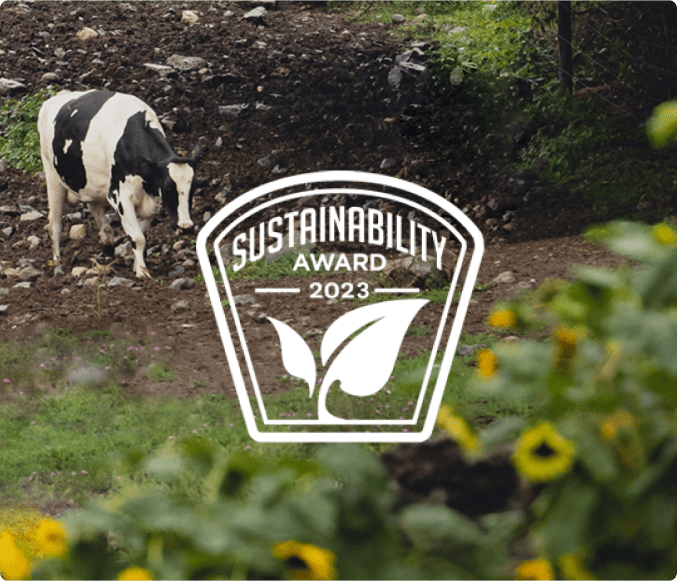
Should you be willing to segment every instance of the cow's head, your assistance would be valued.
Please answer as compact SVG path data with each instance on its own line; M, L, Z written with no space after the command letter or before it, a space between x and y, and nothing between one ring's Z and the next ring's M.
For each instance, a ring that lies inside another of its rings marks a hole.
M189 230L193 225L190 213L192 198L196 183L195 169L202 154L202 146L198 143L193 149L192 154L187 157L177 157L169 161L166 165L166 171L163 175L163 180L159 187L163 206L170 218L173 229Z

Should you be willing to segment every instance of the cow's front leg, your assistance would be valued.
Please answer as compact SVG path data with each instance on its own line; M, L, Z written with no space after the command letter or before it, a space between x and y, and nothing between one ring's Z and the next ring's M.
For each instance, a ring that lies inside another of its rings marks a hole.
M121 219L121 223L125 233L129 236L134 256L134 267L135 275L139 278L151 278L150 272L146 266L144 257L146 240L141 225L137 216L134 201L134 189L120 187L119 196L116 207Z
M53 261L54 267L60 263L60 243L62 232L62 217L64 205L68 192L54 169L43 155L43 164L46 180L49 210L49 230L52 241L53 255Z

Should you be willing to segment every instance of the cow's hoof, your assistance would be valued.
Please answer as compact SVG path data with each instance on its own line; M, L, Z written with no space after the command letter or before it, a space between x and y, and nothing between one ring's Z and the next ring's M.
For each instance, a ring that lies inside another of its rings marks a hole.
M149 280L152 279L151 275L147 268L143 268L143 269L136 271L136 277L140 279L145 279Z

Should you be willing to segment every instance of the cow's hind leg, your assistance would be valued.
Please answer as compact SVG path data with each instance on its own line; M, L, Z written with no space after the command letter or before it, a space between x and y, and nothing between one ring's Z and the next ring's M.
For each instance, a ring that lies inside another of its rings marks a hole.
M137 217L134 201L135 194L140 191L143 192L141 179L137 177L127 177L126 181L120 184L119 195L117 202L117 209L125 233L129 236L134 256L134 267L135 275L139 278L151 278L150 273L145 263L144 255L146 242L142 225ZM141 222L145 222L143 218Z
M60 243L62 232L62 218L64 205L68 192L55 170L48 164L44 164L47 189L48 198L49 214L48 218L50 235L52 240L53 254L53 263L56 267L60 262Z
M108 219L105 214L105 206L94 203L89 203L88 207L95 219L99 227L100 240L104 247L104 253L111 255L114 253L114 232Z

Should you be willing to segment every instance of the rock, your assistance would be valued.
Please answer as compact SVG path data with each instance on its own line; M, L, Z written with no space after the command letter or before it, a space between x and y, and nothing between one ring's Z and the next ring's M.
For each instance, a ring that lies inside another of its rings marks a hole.
M395 66L391 68L388 74L388 83L395 88L399 88L403 78L403 74L402 70L399 66Z
M399 14L393 14L392 19L391 19L393 24L403 24L406 20L406 18L402 15L398 13Z
M123 259L134 259L134 254L133 249L130 241L126 241L125 243L120 245L115 248L114 255Z
M81 220L82 218L82 213L80 212L74 212L72 213L66 214L66 218L70 220L71 221Z
M83 275L85 274L88 269L85 267L81 266L77 266L72 269L71 274L74 278L79 278Z
M18 279L22 281L32 282L42 275L42 272L31 265L29 265L24 267L19 271L18 275Z
M176 251L180 251L184 247L185 243L183 240L179 240L172 245L172 250Z
M62 59L66 57L66 50L62 48L58 48L54 50L54 56L59 59Z
M278 166L279 160L272 154L258 160L257 159L257 164L267 170L272 170L277 164Z
M211 219L212 215L210 211L206 211L203 215L203 219L202 217L204 223L208 222Z
M6 161L0 159L0 174L3 174L7 172L7 165Z
M60 292L61 295L68 295L72 292L70 288L66 287L67 288L63 288Z
M501 273L492 280L492 283L499 284L509 284L515 282L515 277L511 271L506 271Z
M179 300L171 306L171 310L173 311L187 309L189 308L189 304L188 301L184 300Z
M10 305L4 304L6 305L0 305L0 315L4 315L8 312Z
M41 79L42 81L51 82L57 82L60 80L60 76L56 73L51 72L47 72L42 75Z
M10 291L10 290L6 288L0 287L0 296L5 296L9 295Z
M243 19L256 23L263 24L263 18L266 14L267 11L265 7L261 6L253 9L244 15Z
M180 23L186 23L190 24L198 22L199 18L196 12L189 10L183 10Z
M122 277L116 276L109 281L107 285L110 289L117 286L122 286L130 288L137 284L132 280Z
M4 78L0 78L0 94L5 95L13 95L29 91L25 84L13 80Z
M20 215L21 211L19 207L17 206L3 205L1 206L0 207L0 212L9 216L16 216Z
M188 57L174 54L167 59L167 64L177 70L184 72L200 68L208 62L200 57Z
M168 276L171 278L174 278L180 275L185 273L185 268L179 265L177 265L169 272Z
M157 64L153 63L144 63L144 66L147 68L157 72L163 77L176 72L175 69L170 66Z
M2 229L2 232L7 238L11 237L14 232L14 228L10 226Z
M395 283L395 286L413 287L429 289L434 288L439 288L445 285L446 281L442 272L438 269L434 258L430 257L428 261L423 261L421 257L407 256L389 261L381 273L389 278Z
M79 285L82 286L89 287L93 288L98 286L100 283L99 277L98 276L94 276L80 281Z
M459 356L469 356L473 354L480 349L488 347L488 345L483 343L472 345L463 345L459 346L457 352Z
M227 266L231 261L233 257L232 247L232 243L223 243L219 248L223 264Z
M384 158L381 163L380 165L380 169L389 169L395 167L396 163L393 159L388 158Z
M518 208L519 204L517 199L505 196L498 197L491 197L487 203L488 207L495 212L500 213L510 210L515 210Z
M91 28L87 27L83 27L76 35L77 38L82 41L86 41L93 38L97 38L99 36L97 32Z
M179 278L173 281L169 287L170 290L179 290L192 287L196 284L192 279L186 278Z
M196 263L192 259L188 258L190 259L186 259L182 264L183 267L187 269L190 268L194 267Z
M69 238L72 240L83 240L86 236L86 226L83 224L76 224L71 226L69 233Z
M41 240L38 236L32 235L27 238L27 240L30 244L30 248L31 250L36 248L40 245L41 241Z
M31 211L21 215L20 217L20 221L23 222L34 221L39 219L43 217L42 213L36 210Z
M16 284L15 284L13 288L18 289L30 289L32 285L32 282L24 281L26 282L20 282Z
M20 270L21 269L15 268L6 268L4 271L5 276L10 277L18 277Z
M249 107L248 102L243 104L227 105L218 107L219 114L225 114L230 115L236 117L243 111Z
M261 307L257 302L257 300L254 295L250 294L244 294L240 295L233 296L233 305L241 304L254 303L252 304Z

